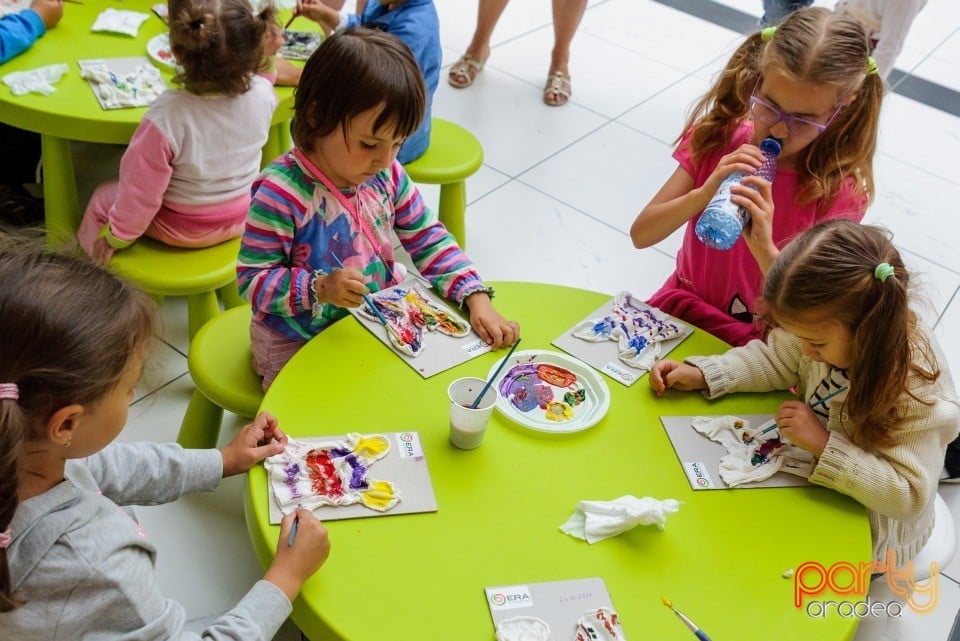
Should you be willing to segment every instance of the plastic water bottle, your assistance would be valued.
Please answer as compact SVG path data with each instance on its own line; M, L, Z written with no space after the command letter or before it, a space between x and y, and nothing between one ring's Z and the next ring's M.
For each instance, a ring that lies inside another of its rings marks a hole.
M696 226L695 231L698 238L709 247L724 250L730 249L741 235L743 228L748 222L749 215L745 208L730 202L731 192L730 187L735 184L740 184L746 173L738 171L731 174L723 181L701 216ZM772 182L776 171L777 157L781 150L781 141L772 136L767 136L760 144L760 149L764 157L763 163L754 174Z

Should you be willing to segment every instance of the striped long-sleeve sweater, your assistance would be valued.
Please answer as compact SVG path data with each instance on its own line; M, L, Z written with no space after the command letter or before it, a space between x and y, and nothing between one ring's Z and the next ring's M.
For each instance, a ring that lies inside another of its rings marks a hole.
M348 313L332 304L316 305L312 285L317 275L331 272L338 267L334 254L348 267L360 270L371 289L391 287L395 259L391 230L395 233L421 273L443 297L460 304L473 292L487 291L474 266L451 235L426 206L419 191L398 162L344 195L363 216L369 236L354 217L320 181L315 180L292 152L283 155L265 168L252 187L253 194L238 260L238 282L241 295L251 302L255 318L292 339L309 339Z

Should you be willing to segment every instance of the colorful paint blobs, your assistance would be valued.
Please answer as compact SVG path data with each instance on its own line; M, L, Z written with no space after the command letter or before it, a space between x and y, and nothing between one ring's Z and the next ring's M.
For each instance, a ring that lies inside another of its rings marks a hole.
M586 390L578 380L576 375L568 370L552 364L527 362L513 366L504 376L499 383L500 394L511 402L514 407L520 411L526 413L538 408L544 412L544 417L549 421L563 422L572 419L574 415L572 407L583 403L586 398ZM559 388L559 395L554 389ZM562 401L554 400L559 397Z
M392 344L400 351L415 358L424 350L423 335L424 328L454 337L461 337L469 334L470 326L466 321L428 299L416 284L408 288L396 287L371 295L370 299L387 321L387 331ZM362 315L371 320L379 322L378 318L366 303L358 309Z
M388 511L400 501L400 491L389 481L369 479L368 472L370 466L387 455L390 449L390 441L383 435L362 435L352 432L344 441L321 444L314 444L290 439L284 452L266 459L265 464L278 505L286 513L300 506L310 509L326 506L344 506L358 503L377 511Z
M282 58L297 60L307 60L319 45L322 39L322 34L317 32L284 30L283 35L283 43L278 52Z
M681 327L654 308L636 303L629 292L623 291L614 296L612 311L604 318L586 320L575 327L572 333L575 337L591 342L616 341L618 345L619 358L629 366L646 370L652 365L659 353L661 342L681 336L682 332Z
M575 641L623 641L625 636L620 625L618 614L612 610L601 607L584 613L578 620Z
M783 446L782 441L778 438L772 438L763 442L755 449L751 458L751 464L755 466L765 464L769 461L770 457L777 453Z

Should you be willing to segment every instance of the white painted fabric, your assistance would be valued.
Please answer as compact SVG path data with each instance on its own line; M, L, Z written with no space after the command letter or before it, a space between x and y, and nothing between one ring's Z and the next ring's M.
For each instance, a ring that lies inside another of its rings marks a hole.
M20 96L31 92L43 95L50 95L57 89L52 84L59 81L63 74L67 73L69 67L65 64L54 64L26 71L13 72L3 76L2 80L10 88L13 95Z
M496 627L496 641L551 641L551 630L548 624L541 619L531 616L519 616L502 620Z
M810 476L816 464L813 455L789 442L781 439L783 445L768 454L762 448L758 454L764 455L766 462L754 464L752 460L766 441L780 437L776 430L755 438L748 444L743 442L744 434L756 435L773 422L771 421L753 428L747 420L730 415L717 417L695 417L692 422L692 427L703 435L724 446L728 454L721 459L719 471L721 479L731 488L747 483L765 480L781 470L805 478Z
M660 530L664 528L667 515L677 512L679 508L679 501L673 499L659 500L649 497L638 498L631 495L626 495L610 501L581 501L576 505L574 514L559 528L565 533L592 543L614 536L640 525L656 525Z
M148 64L140 65L131 73L119 74L111 70L105 63L86 64L81 69L81 76L89 81L105 109L149 106L166 90L167 86L154 66Z
M610 609L601 607L587 612L579 618L577 626L577 634L574 641L625 641L625 636L619 622L619 615Z
M149 14L141 12L122 10L117 10L108 8L99 14L91 29L96 32L101 31L112 32L127 35L132 37L136 37L139 29L143 22L149 18Z

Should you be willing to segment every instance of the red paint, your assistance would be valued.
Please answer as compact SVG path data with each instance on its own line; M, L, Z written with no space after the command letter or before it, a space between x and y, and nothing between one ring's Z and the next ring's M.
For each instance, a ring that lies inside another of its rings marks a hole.
M334 464L326 450L313 450L306 456L306 463L310 470L310 475L312 488L316 493L335 499L344 497L344 489Z

